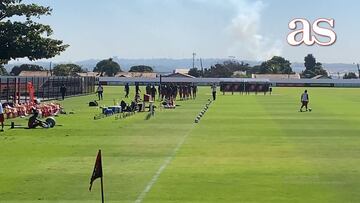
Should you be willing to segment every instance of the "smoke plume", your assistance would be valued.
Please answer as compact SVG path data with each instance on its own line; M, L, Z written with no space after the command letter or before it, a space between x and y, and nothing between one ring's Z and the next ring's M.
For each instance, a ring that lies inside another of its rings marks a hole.
M234 55L251 59L261 60L265 60L270 58L276 55L281 55L282 49L282 45L281 41L268 38L260 33L261 21L261 14L266 5L261 1L250 2L245 0L229 0L227 1L235 7L237 11L236 16L232 19L231 24L226 28L231 37L231 44L228 51L230 55Z

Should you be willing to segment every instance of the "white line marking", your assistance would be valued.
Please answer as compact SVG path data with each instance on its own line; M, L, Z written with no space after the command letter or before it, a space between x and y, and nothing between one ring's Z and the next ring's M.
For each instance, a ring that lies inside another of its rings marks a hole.
M149 182L146 186L144 190L140 194L136 200L135 203L141 203L149 192L153 186L157 181L161 174L171 162L175 157L177 153L181 147L184 143L187 138L192 131L195 125L193 124L191 129L188 132L177 145L175 149L173 151L165 160L161 166L157 171Z

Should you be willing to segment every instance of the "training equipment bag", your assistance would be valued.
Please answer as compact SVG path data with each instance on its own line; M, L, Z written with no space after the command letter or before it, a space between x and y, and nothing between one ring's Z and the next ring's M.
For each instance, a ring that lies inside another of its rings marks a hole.
M98 106L98 103L96 101L93 101L89 102L89 104L90 107L94 107Z

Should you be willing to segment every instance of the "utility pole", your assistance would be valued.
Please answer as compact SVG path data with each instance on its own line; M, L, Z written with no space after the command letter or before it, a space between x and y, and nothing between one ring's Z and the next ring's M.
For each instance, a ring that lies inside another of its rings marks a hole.
M50 76L52 76L52 62L50 62L50 68L49 66Z
M204 73L203 67L202 58L200 58L201 74L201 77L203 77Z
M196 53L193 53L193 70L195 67L195 61Z

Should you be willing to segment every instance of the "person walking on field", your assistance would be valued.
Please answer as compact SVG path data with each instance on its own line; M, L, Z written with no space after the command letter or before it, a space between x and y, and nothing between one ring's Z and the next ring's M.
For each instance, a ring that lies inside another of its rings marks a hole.
M193 98L196 99L197 93L197 86L194 84L192 88L193 94Z
M140 96L141 89L140 91L139 83L136 83L135 86L135 92L136 96L138 93Z
M158 100L161 100L161 90L162 92L161 88L162 90L162 86L163 85L159 84L158 89L157 93L158 91Z
M65 98L66 93L67 89L63 83L60 89L60 91L62 98L63 101Z
M5 119L4 115L4 111L1 101L0 104L0 116L1 130L0 131L3 132L4 130L4 119Z
M217 88L216 84L213 84L211 88L212 90L213 101L217 100L216 99L216 96Z
M300 113L301 112L303 111L303 107L307 108L306 109L307 112L308 110L309 96L307 90L305 90L303 94L301 96L301 101L302 105L300 109Z
M125 88L125 98L128 98L129 96L129 94L130 88L128 83L126 83Z
M151 88L151 93L152 101L155 101L157 92L156 87L153 85Z
M101 84L99 84L97 90L99 100L103 100L103 88Z
M150 84L147 84L146 87L146 94L151 95L151 88Z

